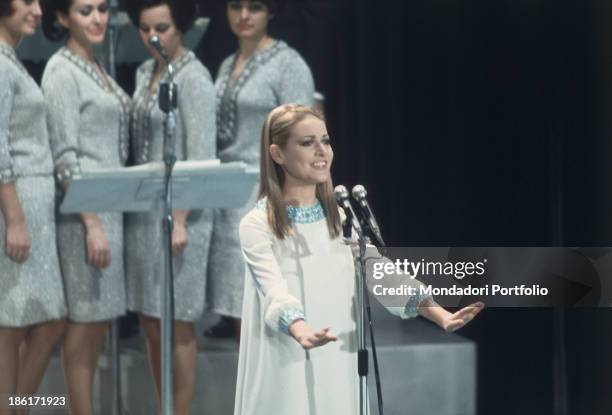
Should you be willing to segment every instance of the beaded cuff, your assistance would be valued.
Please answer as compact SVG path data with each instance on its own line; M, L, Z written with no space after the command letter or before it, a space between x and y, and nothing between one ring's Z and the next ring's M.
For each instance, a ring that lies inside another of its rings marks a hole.
M433 297L429 295L418 294L411 297L408 301L405 307L405 318L413 318L418 316L418 307L424 300L429 299L433 302Z
M295 321L301 319L305 319L304 312L300 309L295 308L291 308L283 311L279 318L279 329L286 334L289 334L289 326Z
M63 182L70 180L75 176L81 174L81 170L78 164L68 165L59 166L56 170L56 177L58 181Z
M14 172L13 171L10 167L3 170L0 170L0 183L3 184L14 182L15 178Z

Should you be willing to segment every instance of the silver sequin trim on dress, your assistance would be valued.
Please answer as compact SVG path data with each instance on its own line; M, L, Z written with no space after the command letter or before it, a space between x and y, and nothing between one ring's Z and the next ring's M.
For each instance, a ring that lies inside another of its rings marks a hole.
M125 164L128 157L129 134L130 112L130 107L131 103L129 98L123 91L119 85L109 76L105 75L106 83L98 74L93 65L72 52L69 48L63 47L60 51L61 55L69 60L91 78L104 90L113 94L120 103L119 143L119 152L121 164ZM61 180L65 180L69 179L73 176L80 173L80 169L75 169L71 167L68 169L61 169L57 176ZM103 67L98 61L98 66ZM64 173L69 174L64 177Z
M4 55L10 59L19 69L20 70L29 77L30 76L27 70L23 65L17 56L13 48L8 45L7 45L2 42L0 42L0 53Z
M134 137L140 137L144 138L141 146L133 149L135 156L135 160L136 164L144 164L150 162L150 149L151 145L150 140L152 136L150 133L151 115L158 102L159 85L153 92L144 87L138 94L133 97L132 104L132 115L131 126ZM190 51L186 51L176 59L173 63L175 77L188 64L197 57ZM151 63L151 70L145 70L149 67L145 67L144 75L145 77L143 83L146 85L150 85L154 70L154 65ZM165 69L160 78L160 83L164 82L167 77L167 69Z
M242 89L256 71L279 53L289 48L284 41L276 41L273 45L263 51L254 53L247 63L235 85L231 86L229 82L233 69L226 75L222 79L219 87L217 91L217 106L219 109L217 112L217 132L218 146L221 151L234 141L237 136L236 129L238 125L237 114L237 98ZM238 56L237 51L230 68L234 68ZM223 99L227 92L231 95L230 99Z

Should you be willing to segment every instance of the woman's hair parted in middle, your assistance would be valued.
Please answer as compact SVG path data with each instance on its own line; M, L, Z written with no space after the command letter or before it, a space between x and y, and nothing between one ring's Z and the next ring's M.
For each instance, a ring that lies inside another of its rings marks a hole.
M138 27L140 24L140 15L143 10L162 5L167 5L176 26L183 35L192 27L198 15L198 6L195 0L126 0L126 9L129 17L133 24Z
M324 117L320 112L305 106L293 104L288 104L277 107L270 112L263 126L260 151L261 155L260 162L260 180L259 199L267 197L267 210L268 222L274 233L280 240L291 234L291 225L282 196L282 189L285 179L285 173L281 166L274 162L270 154L270 147L273 143L283 148L291 135L292 127L308 117L313 116L324 122ZM331 177L324 183L316 184L316 196L325 212L329 233L332 238L338 237L341 230L341 220L334 194Z
M280 1L278 0L246 0L249 1L257 1L263 4L267 7L270 14L272 15L276 14L281 6ZM225 0L226 4L232 2L239 1L240 0Z

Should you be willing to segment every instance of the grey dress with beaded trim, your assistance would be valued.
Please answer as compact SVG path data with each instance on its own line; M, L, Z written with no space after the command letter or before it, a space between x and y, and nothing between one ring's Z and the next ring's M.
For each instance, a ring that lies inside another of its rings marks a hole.
M205 160L215 158L216 148L215 92L210 74L190 50L174 60L175 80L179 90L178 101L176 139L176 155L178 160ZM161 309L160 286L163 276L163 235L161 215L157 213L134 213L126 215L126 271L129 310L160 319ZM180 254L174 258L175 320L196 322L201 316L204 309L206 284L205 276L212 224L212 210L192 210L187 219L188 244ZM148 60L137 69L136 88L133 98L132 115L132 150L137 164L163 160L163 125L164 115L158 107L158 93L149 91L155 64L154 60ZM166 71L162 75L162 82L166 79Z
M312 74L308 66L299 53L280 40L276 40L267 49L255 52L245 66L239 78L233 84L230 78L238 54L232 55L225 59L220 68L215 85L217 92L218 158L223 162L241 161L258 166L262 126L269 112L280 104L295 103L309 106L313 105L314 85ZM258 189L257 185L248 203L241 209L215 209L213 236L209 258L207 300L209 310L222 315L237 317L241 316L244 275L244 262L240 247L238 228L240 221L254 206Z
M10 46L0 43L0 184L14 183L32 241L30 256L24 264L17 264L5 255L5 219L0 213L0 327L24 327L66 317L66 308L55 239L56 235L54 211L55 186L53 176L53 165L46 122L44 97L39 87L19 61L14 51Z
M74 174L98 168L118 168L124 166L127 155L129 127L129 97L105 72L103 80L91 64L80 58L64 46L49 59L43 75L42 86L47 102L48 122L59 190ZM57 240L70 320L76 322L94 322L110 320L124 314L126 310L123 240L123 213L111 212L98 214L110 247L111 265L103 270L87 264L86 234L80 216L61 214L57 211ZM60 196L64 193L58 190Z

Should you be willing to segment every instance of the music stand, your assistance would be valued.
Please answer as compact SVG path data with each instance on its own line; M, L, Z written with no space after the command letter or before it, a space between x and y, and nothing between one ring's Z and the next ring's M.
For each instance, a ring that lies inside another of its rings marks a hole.
M163 162L154 162L134 167L109 169L101 169L84 172L72 180L60 209L60 213L105 212L135 212L158 211L162 208L165 195L165 166ZM258 169L239 162L221 164L218 159L207 161L185 161L176 163L171 180L173 189L172 196L173 209L194 210L209 208L239 208L247 203L259 176ZM162 372L172 371L172 345L162 349ZM116 390L113 411L121 411L121 390ZM171 392L162 394L162 407L172 400ZM162 373L163 378L172 379L172 373ZM115 357L118 361L118 348L114 347ZM115 361L114 372L118 371L118 365ZM115 373L114 378L120 374Z

